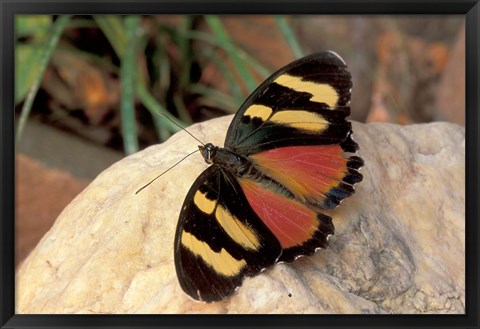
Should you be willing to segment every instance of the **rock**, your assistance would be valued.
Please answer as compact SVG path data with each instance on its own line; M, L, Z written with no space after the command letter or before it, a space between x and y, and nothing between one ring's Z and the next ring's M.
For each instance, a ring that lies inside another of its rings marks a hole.
M207 304L192 301L181 290L175 274L172 249L178 215L185 196L193 181L207 165L198 153L184 161L137 195L136 191L187 153L196 149L197 143L184 132L178 133L162 145L157 145L119 161L103 172L66 207L53 226L26 260L17 273L16 313L461 313L465 313L465 194L465 129L449 122L406 126L354 123L354 135L366 164L362 171L365 180L357 186L357 193L332 212L336 230L329 247L310 257L303 257L290 264L278 264L258 276L246 279L236 294L222 302ZM192 126L189 130L202 140L222 145L231 116Z
M66 205L89 184L90 180L73 177L69 172L59 169L47 167L35 159L21 153L17 153L16 162L16 214L15 227L16 233L15 246L15 261L17 266L24 259L51 227L57 217ZM44 192L48 189L48 193Z

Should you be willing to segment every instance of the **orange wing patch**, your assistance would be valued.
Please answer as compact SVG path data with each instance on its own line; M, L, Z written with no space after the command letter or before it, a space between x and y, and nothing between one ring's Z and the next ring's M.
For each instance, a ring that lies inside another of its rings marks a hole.
M300 246L313 237L318 228L319 224L316 212L312 210L300 203L264 188L250 180L246 179L241 179L240 184L251 207L259 217L273 233L279 241L283 249Z
M257 169L286 187L302 202L322 208L331 208L322 206L329 197L329 193L336 188L340 186L342 180L348 173L347 160L344 156L340 145L316 145L314 146L299 146L285 147L274 149L251 155L250 158L257 164Z

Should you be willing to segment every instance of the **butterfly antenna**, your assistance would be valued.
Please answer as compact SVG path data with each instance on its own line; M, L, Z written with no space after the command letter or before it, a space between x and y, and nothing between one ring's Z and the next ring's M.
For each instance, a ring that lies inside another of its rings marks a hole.
M185 156L184 157L169 168L163 172L153 179L148 183L135 192L135 194L137 194L144 189L150 185L156 180L172 169L187 158L193 154L199 151L199 149L198 149L194 151Z
M185 128L178 123L173 120L173 119L162 113L159 112L155 112L159 115L162 116L184 131L204 146L205 146L205 144L195 136L191 133Z

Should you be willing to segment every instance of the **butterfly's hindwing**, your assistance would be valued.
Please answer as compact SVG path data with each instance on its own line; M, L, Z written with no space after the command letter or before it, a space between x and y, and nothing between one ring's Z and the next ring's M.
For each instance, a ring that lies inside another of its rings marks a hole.
M328 245L327 237L334 233L334 228L330 217L320 213L295 199L296 198L281 186L272 186L272 182L260 181L256 181L248 179L240 179L240 184L251 207L258 216L268 227L278 240L283 250L279 260L289 262L293 261L297 256L304 255L310 255L318 248L324 248Z
M195 299L209 302L219 300L231 294L241 283L244 276L254 275L263 269L274 264L281 253L281 248L275 237L251 209L235 179L215 164L206 169L194 183L187 196L180 215L180 219L175 238L175 261L178 278L183 289Z
M235 116L228 130L226 139L225 146L242 155L247 155L283 146L337 144L344 142L351 131L351 124L345 120L350 113L349 105L351 84L351 75L347 70L344 62L334 53L329 52L308 56L296 61L280 70L258 87L246 101Z

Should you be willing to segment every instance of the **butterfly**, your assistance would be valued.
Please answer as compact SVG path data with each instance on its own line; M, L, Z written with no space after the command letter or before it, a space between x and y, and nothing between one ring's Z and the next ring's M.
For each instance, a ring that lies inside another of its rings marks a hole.
M278 262L291 262L300 256L311 255L318 249L327 247L328 237L335 233L332 218L323 212L335 208L342 200L354 194L354 185L364 179L358 170L365 164L360 156L344 154L357 152L359 146L352 138L352 125L347 119L350 113L351 76L344 61L335 52L329 51L307 56L293 62L277 71L265 81L248 97L234 117L227 132L223 149L210 143L198 147L208 166L193 183L182 206L174 242L175 267L180 286L194 300L209 302L219 301L233 294L246 276L253 276Z

